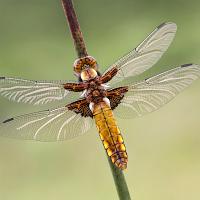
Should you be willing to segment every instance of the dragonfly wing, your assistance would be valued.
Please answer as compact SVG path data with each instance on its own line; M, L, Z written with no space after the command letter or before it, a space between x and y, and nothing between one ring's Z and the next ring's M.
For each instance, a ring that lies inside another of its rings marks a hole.
M21 79L2 77L0 77L0 95L8 99L13 101L27 103L36 105L43 104L64 99L66 96L70 97L71 93L70 91L64 89L63 84L67 81L36 81Z
M116 109L116 115L121 118L131 118L137 116L141 116L145 114L156 110L168 102L172 99L181 91L188 86L195 80L200 77L200 66L193 64L187 64L181 66L162 73L147 79L144 81L128 86L128 92L124 96L119 105Z
M34 140L45 141L58 141L70 139L76 137L85 133L90 129L93 123L92 118L88 117L82 117L81 115L67 109L67 107L60 107L60 108L49 110L24 115L12 118L6 120L0 124L0 136L22 139Z
M175 23L167 22L169 23L164 23L158 26L140 45L129 53L123 57L111 66L106 72L115 66L118 70L118 72L114 78L109 82L111 86L126 79L126 78L131 77L138 75L142 73L151 67L160 59L163 54L167 49L171 43L176 33L177 27Z

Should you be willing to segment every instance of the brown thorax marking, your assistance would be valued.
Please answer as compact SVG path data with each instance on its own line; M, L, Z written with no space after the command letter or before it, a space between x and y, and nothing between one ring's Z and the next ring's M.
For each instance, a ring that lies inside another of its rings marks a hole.
M96 78L91 80L88 82L88 86L86 94L86 98L88 102L98 103L101 100L105 97L105 91L104 87L102 87L101 83L102 85L101 79L97 76Z
M93 94L94 97L96 97L100 96L100 94L99 90L94 90L92 94Z

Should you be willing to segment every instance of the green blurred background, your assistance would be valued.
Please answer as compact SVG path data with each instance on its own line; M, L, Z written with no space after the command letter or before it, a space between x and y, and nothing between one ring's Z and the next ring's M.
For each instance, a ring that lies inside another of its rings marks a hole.
M124 136L129 156L128 168L125 172L131 195L133 199L146 200L200 200L200 194L200 130L200 81L198 80L188 89L183 92L175 99L158 111L143 117L131 120L117 120ZM117 196L109 167L102 144L94 126L90 133L84 136L70 141L54 143L44 143L28 141L19 141L10 139L0 138L0 200L41 200L45 199L52 200L57 199L61 200L74 199L100 200L104 199L115 200ZM178 24L177 35L173 43L161 60L150 70L145 73L145 77L185 63L195 62L200 64L200 1L196 0L187 1L183 0L121 0L74 0L75 6L85 38L89 53L97 59L102 71L120 57L138 45L156 26L165 21L172 21ZM76 56L73 45L60 2L60 0L17 0L0 0L0 76L22 77L29 79L59 79L74 80L72 66ZM0 121L12 116L44 109L44 107L36 107L9 102L0 97Z

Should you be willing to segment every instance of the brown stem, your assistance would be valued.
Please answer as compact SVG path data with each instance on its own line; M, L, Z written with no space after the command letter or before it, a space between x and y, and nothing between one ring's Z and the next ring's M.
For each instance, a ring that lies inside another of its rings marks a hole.
M72 0L61 0L62 2L63 8L68 21L72 36L74 40L74 44L77 52L77 54L79 58L84 57L88 55L84 41L82 33L80 29L80 28L75 11L73 5Z
M74 40L75 47L79 58L84 57L88 55L87 52L83 37L74 9L72 2L72 0L61 0L70 28L72 36ZM120 200L129 200L131 199L130 196L126 182L125 178L122 171L119 169L111 162L110 157L108 157L109 162L110 166L112 172L116 187L119 197ZM64 86L69 88L72 86L66 85ZM114 69L113 74L116 73ZM108 78L109 80L109 75Z

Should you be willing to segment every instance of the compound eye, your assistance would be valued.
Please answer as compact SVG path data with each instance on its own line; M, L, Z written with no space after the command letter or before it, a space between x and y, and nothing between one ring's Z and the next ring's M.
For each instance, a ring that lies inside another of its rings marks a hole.
M96 60L94 59L92 63L92 68L95 69L96 72L98 69L98 64Z
M88 56L84 59L86 59L86 63L92 68L97 71L98 65L96 60L94 60L96 59L91 56Z
M81 59L77 59L76 61L75 59L74 66L74 70L75 72L80 74L82 70L82 60Z

